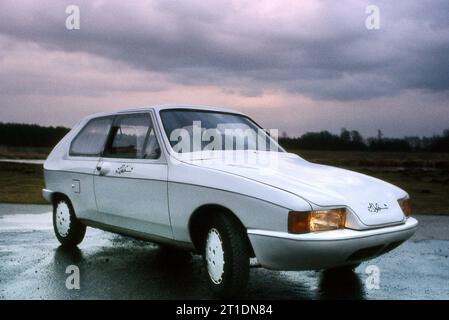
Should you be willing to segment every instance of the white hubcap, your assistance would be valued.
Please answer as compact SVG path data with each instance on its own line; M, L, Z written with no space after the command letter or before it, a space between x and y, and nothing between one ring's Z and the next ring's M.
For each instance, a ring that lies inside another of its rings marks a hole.
M206 245L206 251L205 253L208 272L211 279L215 284L221 284L224 271L224 263L225 265L224 256L224 252L222 243L220 235L216 229L212 228L209 232L207 236Z
M70 211L68 206L66 202L62 201L60 202L59 202L56 208L56 226L58 233L63 237L67 237L70 226Z

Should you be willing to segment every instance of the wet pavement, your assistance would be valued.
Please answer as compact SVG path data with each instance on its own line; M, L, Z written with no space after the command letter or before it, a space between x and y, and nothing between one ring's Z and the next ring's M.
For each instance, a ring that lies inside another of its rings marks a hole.
M65 249L59 246L52 229L50 207L41 205L20 205L0 204L0 299L207 299L212 298L207 288L206 277L200 257L174 253L153 244L88 228L85 239L77 249ZM248 299L328 299L336 298L351 299L449 299L449 216L416 216L420 223L417 234L410 240L392 252L363 264L356 269L355 273L337 274L310 271L304 272L282 272L272 271L252 267L247 291L241 297ZM65 283L70 274L65 273L68 265L77 265L80 271L80 289L67 290ZM366 271L372 270L372 266L379 268L379 287L377 290Z

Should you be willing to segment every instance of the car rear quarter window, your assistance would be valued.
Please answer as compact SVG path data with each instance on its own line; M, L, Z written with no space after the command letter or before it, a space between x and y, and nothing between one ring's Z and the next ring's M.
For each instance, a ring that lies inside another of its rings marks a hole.
M74 139L71 144L70 151L70 155L75 156L97 156L101 155L105 145L112 124L113 118L111 117L103 117L90 120Z

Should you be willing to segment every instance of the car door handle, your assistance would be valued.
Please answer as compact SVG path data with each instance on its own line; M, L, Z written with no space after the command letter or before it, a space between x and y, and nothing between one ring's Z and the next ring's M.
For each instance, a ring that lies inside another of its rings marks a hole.
M105 175L110 171L108 167L106 166L97 165L96 168L100 176L104 176Z

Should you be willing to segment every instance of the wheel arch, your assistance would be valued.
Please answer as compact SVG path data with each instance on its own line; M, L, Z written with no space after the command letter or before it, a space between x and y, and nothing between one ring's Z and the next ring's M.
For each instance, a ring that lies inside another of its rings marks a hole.
M205 222L209 220L213 215L224 214L232 218L235 222L241 229L244 234L246 240L251 251L251 257L255 256L252 246L246 231L246 228L242 222L234 212L228 208L222 205L216 204L211 203L202 205L194 210L190 216L188 226L189 235L194 247L197 252L201 252L203 237L207 224Z
M59 200L66 200L70 201L71 204L72 202L69 197L65 194L61 192L53 192L50 197L51 203L54 204Z

